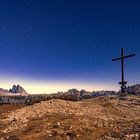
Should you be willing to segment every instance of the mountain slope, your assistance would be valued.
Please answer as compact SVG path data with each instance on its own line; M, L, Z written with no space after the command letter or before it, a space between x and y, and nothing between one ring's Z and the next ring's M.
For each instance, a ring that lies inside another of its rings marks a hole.
M55 100L44 101L28 106L23 107L19 109L14 110L9 113L4 112L3 117L0 122L0 134L1 138L28 140L55 140L53 139L60 140L94 140L98 139L105 140L105 139L110 140L116 139L135 140L140 140L140 98L133 96L134 97L129 97L122 99L124 100L119 100L115 97L101 97L93 99L85 100L77 102L54 99Z

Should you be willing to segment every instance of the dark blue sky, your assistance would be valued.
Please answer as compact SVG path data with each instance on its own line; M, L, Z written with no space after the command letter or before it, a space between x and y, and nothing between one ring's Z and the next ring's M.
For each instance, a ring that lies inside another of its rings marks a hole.
M126 64L126 80L133 83L140 82L140 78L139 74L140 68L139 62L140 58L140 1L136 0L105 0L40 0L1 0L0 3L0 55L0 75L13 75L22 79L23 77L29 79L49 80L56 81L54 80L69 81L81 81L93 84L97 82L103 84L104 82L117 84L120 79L120 62L112 62L111 59L119 56L121 47L125 47L125 53L136 53L136 57L128 60Z

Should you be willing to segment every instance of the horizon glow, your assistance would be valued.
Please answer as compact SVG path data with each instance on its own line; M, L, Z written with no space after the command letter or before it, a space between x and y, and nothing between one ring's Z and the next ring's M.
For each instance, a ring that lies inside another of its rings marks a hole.
M82 82L77 80L77 81L72 82L72 81L54 80L55 81L51 80L34 80L22 78L9 77L11 78L1 78L0 80L1 86L0 88L8 89L13 88L11 87L15 84L16 85L20 84L18 85L22 86L29 94L48 94L60 92L65 92L69 90L70 89L77 88L75 89L81 90L83 89L90 92L94 91L109 90L113 90L117 91L118 89L119 88L115 85L116 84L112 85L105 83L107 84L103 84L92 82L94 83L88 82Z

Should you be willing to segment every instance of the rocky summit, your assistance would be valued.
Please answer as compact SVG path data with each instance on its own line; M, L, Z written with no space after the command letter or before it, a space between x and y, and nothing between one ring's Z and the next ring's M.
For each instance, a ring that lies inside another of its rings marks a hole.
M0 140L140 140L140 96L129 96L120 101L117 97L110 97L98 97L93 99L77 101L69 101L56 99L52 99L47 101L43 101L39 103L34 103L36 104L26 106L22 105L4 105L0 106Z

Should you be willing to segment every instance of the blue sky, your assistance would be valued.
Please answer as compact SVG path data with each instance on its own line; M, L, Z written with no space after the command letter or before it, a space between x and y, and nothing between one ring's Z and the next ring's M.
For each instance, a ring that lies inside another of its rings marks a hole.
M112 62L111 59L119 56L121 47L125 47L125 54L136 53L136 57L125 61L126 75L126 79L130 84L139 83L140 79L139 73L140 69L139 61L140 57L140 7L139 9L140 2L136 0L132 1L110 0L106 1L102 0L61 0L57 1L51 0L52 1L38 0L25 0L21 1L17 0L4 0L0 2L0 46L1 50L0 61L1 66L0 70L1 82L1 86L9 87L9 83L22 84L26 88L29 84L32 85L32 89L28 87L29 92L36 92L32 90L35 85L39 80L38 93L41 85L43 85L44 90L41 92L49 92L47 85L52 85L55 90L50 91L53 92L73 87L81 89L82 87L89 90L104 89L117 89L120 87L116 84L120 79L120 62ZM67 84L67 86L63 85Z

